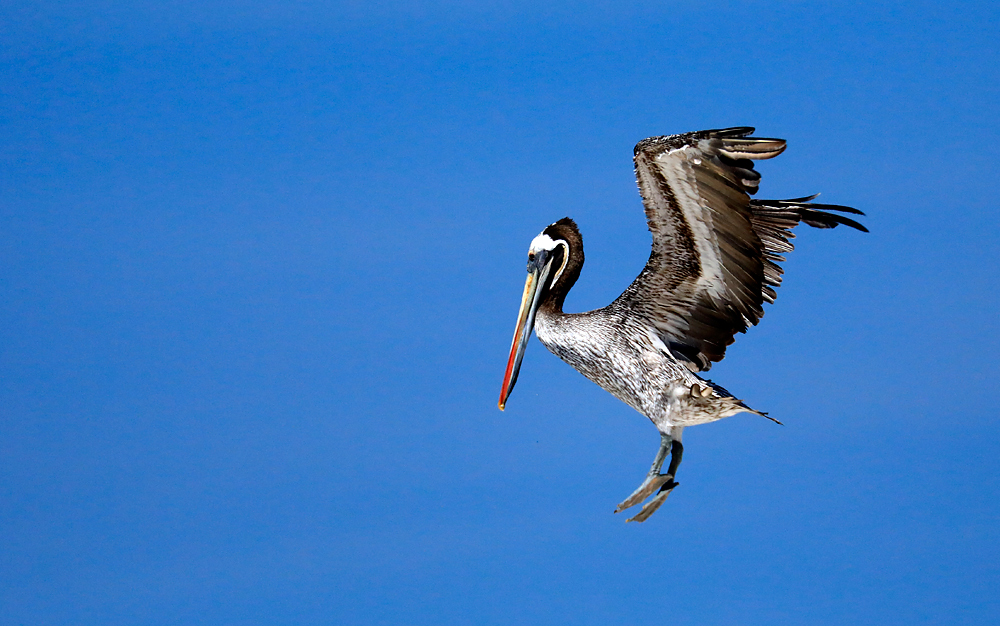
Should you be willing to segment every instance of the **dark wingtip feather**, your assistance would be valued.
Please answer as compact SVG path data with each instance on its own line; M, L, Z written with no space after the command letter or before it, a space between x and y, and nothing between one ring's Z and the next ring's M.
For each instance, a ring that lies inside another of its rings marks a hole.
M829 211L835 211L864 216L865 213L855 208L842 205L823 204L815 203L811 203L808 205L812 208Z
M709 135L720 137L744 137L751 134L756 131L754 127L733 127L729 128L706 131Z
M846 226L848 226L858 230L862 232L869 233L870 231L863 225L855 221L845 217L839 215L834 217L836 217L838 222Z
M793 198L784 200L768 201L769 202L781 202L797 204L803 203L807 203L820 196L820 192L812 195L804 197L798 198Z
M781 200L762 200L756 201L758 204L778 208L782 207L795 208L801 205L805 205L809 208L847 213L858 215L865 215L865 213L855 208L849 206L817 203L810 202L821 194L817 193L810 196Z
M838 214L814 210L817 205L812 205L807 208L804 207L801 211L801 216L802 222L810 226L821 228L833 228L840 224L851 227L863 232L869 232L867 228L861 224L851 219Z

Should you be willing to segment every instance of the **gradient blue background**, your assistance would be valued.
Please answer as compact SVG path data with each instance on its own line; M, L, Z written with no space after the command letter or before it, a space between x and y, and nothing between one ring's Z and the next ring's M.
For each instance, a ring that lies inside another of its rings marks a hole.
M32 3L12 0L0 12L0 624L991 624L1000 621L1000 451L997 414L1000 283L998 232L1000 11L996 3L678 2L622 4L280 2ZM761 135L788 138L786 154L762 165L762 198L824 193L823 200L862 208L871 232L800 230L777 303L712 372L712 378L787 425L744 415L686 431L681 486L649 523L631 526L611 511L640 481L659 442L651 424L532 342L506 413L495 409L532 237L551 221L572 215L584 233L588 262L566 310L599 308L618 295L643 266L650 246L631 165L631 146L645 136L753 124Z

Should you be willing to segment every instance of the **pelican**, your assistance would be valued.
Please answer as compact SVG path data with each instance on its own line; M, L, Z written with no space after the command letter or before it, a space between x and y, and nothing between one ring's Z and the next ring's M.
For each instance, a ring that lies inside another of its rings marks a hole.
M773 303L781 281L783 254L793 249L791 229L801 222L817 228L833 228L842 224L867 233L866 227L838 213L864 215L854 207L812 203L815 196L784 200L752 200L761 179L752 161L776 157L787 147L784 139L752 137L755 128L739 127L646 138L634 147L635 172L652 238L652 250L645 268L621 296L604 308L582 313L563 313L564 298L579 278L584 261L582 238L574 221L566 217L546 227L529 245L526 282L498 405L502 411L514 387L532 329L546 348L611 394L647 417L661 434L660 447L642 484L616 508L615 514L641 503L656 493L630 521L644 522L660 507L678 483L674 479L683 454L681 435L685 427L711 422L743 412L769 417L743 403L722 387L698 375L722 359L736 332L744 332L763 317L763 302ZM671 460L665 473L661 470L668 454Z

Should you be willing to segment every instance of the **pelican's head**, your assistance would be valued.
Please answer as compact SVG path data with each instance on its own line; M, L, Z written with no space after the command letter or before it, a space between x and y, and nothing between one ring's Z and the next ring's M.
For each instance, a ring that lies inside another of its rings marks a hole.
M502 411L515 384L527 342L532 332L536 313L541 304L552 301L560 309L566 293L578 277L583 260L582 241L575 223L570 218L564 218L547 227L531 241L528 253L527 277L498 406Z

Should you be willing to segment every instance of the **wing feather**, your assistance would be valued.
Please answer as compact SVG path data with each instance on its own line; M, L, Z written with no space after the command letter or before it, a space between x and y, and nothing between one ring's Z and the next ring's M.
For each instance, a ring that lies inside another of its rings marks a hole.
M653 241L649 262L631 286L612 305L646 318L674 355L694 371L708 370L712 362L722 359L736 332L744 332L763 317L763 302L773 302L781 282L783 254L793 249L791 229L801 222L820 228L831 228L841 224L868 232L861 224L836 212L863 215L851 207L809 203L816 196L789 200L750 200L759 187L760 174L753 169L753 161L776 157L786 148L784 139L750 137L754 128L740 127L645 139L635 147L635 171Z

